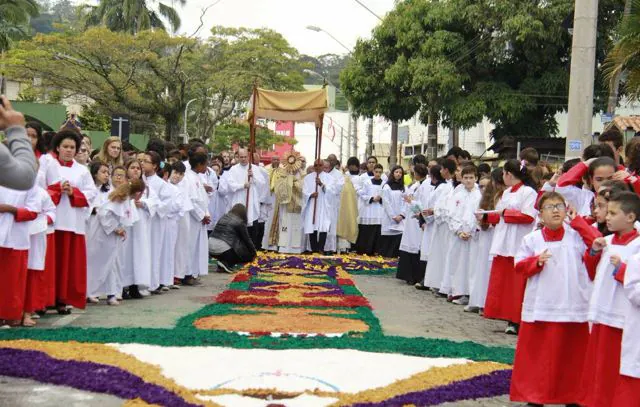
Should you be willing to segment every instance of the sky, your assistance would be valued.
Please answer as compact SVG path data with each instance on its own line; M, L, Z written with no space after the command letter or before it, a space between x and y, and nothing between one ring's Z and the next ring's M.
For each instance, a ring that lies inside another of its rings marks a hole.
M329 53L344 54L348 51L323 32L315 32L305 28L310 25L317 26L330 33L351 50L359 38L369 38L372 29L379 23L378 19L354 0L321 0L317 1L303 0L187 0L187 4L182 8L174 1L174 5L182 18L182 26L178 32L191 35L200 23L201 10L212 3L217 3L208 10L204 18L205 23L198 36L206 38L211 27L218 25L233 27L259 28L266 27L279 32L302 54L317 56ZM378 15L382 17L393 8L394 0L360 0L369 8ZM163 0L168 6L172 0Z

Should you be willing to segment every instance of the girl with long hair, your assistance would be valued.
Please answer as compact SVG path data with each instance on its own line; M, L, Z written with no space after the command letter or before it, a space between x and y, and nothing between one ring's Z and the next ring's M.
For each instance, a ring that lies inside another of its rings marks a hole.
M122 145L121 141L119 137L112 136L106 139L103 144L99 152L96 156L95 159L100 161L108 165L111 171L116 166L124 166L122 150Z
M533 187L534 183L525 164L515 160L508 160L503 167L503 180L507 187L496 207L496 212L477 215L479 220L495 225L495 233L490 250L490 254L493 258L484 314L485 318L505 320L509 323L504 333L511 334L517 334L520 320L526 280L522 275L515 273L514 260L518 247L524 236L533 230L535 220L537 213L535 207L537 192Z
M106 202L96 209L96 213L91 218L96 220L91 223L87 234L89 238L87 250L88 268L87 289L90 298L97 298L101 295L107 295L107 305L120 305L116 297L122 292L121 280L119 276L118 256L122 243L126 238L125 226L131 226L131 219L129 213L128 200L137 198L144 191L145 185L142 180L133 180L129 182L124 182L115 188L108 194Z

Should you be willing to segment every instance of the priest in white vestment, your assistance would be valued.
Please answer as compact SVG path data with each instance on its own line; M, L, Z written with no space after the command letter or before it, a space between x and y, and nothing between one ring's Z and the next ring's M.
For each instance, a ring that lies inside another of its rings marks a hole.
M303 201L305 205L304 214L304 233L308 235L312 253L321 253L325 251L325 244L332 221L332 206L329 200L333 198L332 189L334 185L332 176L322 170L324 164L322 160L317 160L314 166L315 171L305 176L303 186Z
M238 157L239 163L233 166L227 171L224 172L220 180L219 189L219 193L226 197L227 212L236 204L241 204L247 206L247 216L249 233L252 237L255 232L254 226L256 226L260 213L261 192L268 181L258 166L254 164L249 164L248 152L245 148L238 151Z

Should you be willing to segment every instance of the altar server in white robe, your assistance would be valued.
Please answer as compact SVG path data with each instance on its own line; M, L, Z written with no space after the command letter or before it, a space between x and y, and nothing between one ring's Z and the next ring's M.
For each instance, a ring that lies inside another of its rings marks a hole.
M164 246L162 251L161 266L160 283L162 291L167 291L171 288L175 288L179 286L174 285L175 265L175 257L178 235L179 219L184 216L183 205L182 206L183 199L182 194L178 187L167 181L167 186L171 194L171 205L167 212L166 219L167 224L166 233L166 238L164 241ZM164 171L170 174L172 167L168 166Z
M326 191L331 191L333 179L329 174L323 171L323 160L316 160L314 167L315 171L305 176L303 184L303 210L304 232L308 237L312 252L317 253L324 252L326 239L331 226L331 203L328 201L332 194Z
M449 208L447 207L448 199L453 192L453 185L451 181L451 171L455 172L455 161L446 159L443 164L447 164L448 168L437 165L431 168L431 182L434 187L430 200L428 208L423 210L423 214L427 219L427 225L423 233L423 239L421 245L421 261L427 261L427 265L425 273L425 279L423 285L417 288L429 287L435 291L439 291L440 286L448 253L446 253L445 244L451 234L448 228L448 224ZM435 240L437 237L438 240L437 245Z
M427 204L430 193L433 187L426 178L428 171L426 165L422 164L416 164L413 169L415 182L407 189L406 198L407 204L405 208L405 229L401 239L398 265L396 278L403 280L411 285L421 282L424 278L426 263L420 261L420 249L423 232L422 228L425 223L421 213L423 208L427 209Z
M188 273L183 280L183 284L188 285L200 284L196 277L208 274L208 239L206 227L210 222L211 217L208 211L208 197L201 179L199 175L205 172L207 167L207 155L200 152L191 155L189 159L191 169L186 171L186 178L188 179L190 191L189 195L193 208L189 213L189 222L190 245L189 247L190 259L188 267Z
M168 183L158 176L157 172L160 167L160 157L155 151L150 151L145 154L142 168L144 175L143 179L145 183L157 200L153 216L150 219L151 241L151 274L150 289L153 294L158 294L162 292L160 278L161 278L163 266L162 261L165 241L168 237L167 232L167 216L172 210L174 204L173 199L173 190Z
M127 238L124 242L121 252L120 262L122 282L124 287L129 287L129 297L135 299L144 298L140 291L149 288L151 281L151 240L150 219L155 213L155 208L157 204L157 198L149 187L145 185L145 190L132 200L131 210L134 221L132 225L125 228ZM126 165L128 181L140 180L142 176L141 164L136 160L132 160Z
M477 179L475 166L468 166L462 169L462 188L457 189L453 196L453 205L449 225L450 231L454 234L449 252L454 254L451 258L441 285L441 291L454 297L460 297L453 300L456 305L468 305L469 287L469 273L475 262L470 260L469 256L473 237L476 232L477 221L475 215L481 196L480 190L476 184Z
M227 212L236 204L241 204L247 206L247 214L249 235L253 237L255 232L254 228L258 220L260 213L260 194L268 180L264 178L262 173L257 165L249 163L249 157L246 149L239 149L238 156L239 163L233 166L222 174L219 190L220 194L225 196L227 207ZM248 196L248 205L247 202L247 194Z
M120 305L116 297L123 291L120 282L120 278L117 274L119 269L118 263L118 252L121 248L121 244L126 237L125 226L130 226L131 218L130 199L134 198L136 194L143 192L145 186L143 180L134 180L130 183L126 182L109 193L107 201L100 206L96 208L95 222L91 222L88 233L89 240L87 249L88 271L87 292L90 297L97 297L106 294L108 305Z
M257 165L258 169L260 172L262 177L265 182L260 185L260 209L255 232L253 238L254 247L258 250L262 250L263 246L262 244L267 224L273 210L273 198L270 189L270 177L268 171L263 166ZM254 156L254 162L260 163L260 158L257 152Z
M389 258L397 258L399 255L399 249L404 229L405 221L404 211L405 207L404 196L405 192L404 179L404 169L400 166L394 166L391 170L389 179L384 185L382 189L382 204L384 210L381 219L381 234L376 251L381 256Z
M175 248L175 265L174 278L184 282L185 277L190 274L189 270L191 257L190 248L191 233L190 232L191 216L190 212L194 209L191 196L195 194L195 186L191 183L191 179L186 177L186 169L183 163L175 163L172 167L170 177L170 182L180 190L182 200L181 204L183 215L178 219L177 234L177 242Z

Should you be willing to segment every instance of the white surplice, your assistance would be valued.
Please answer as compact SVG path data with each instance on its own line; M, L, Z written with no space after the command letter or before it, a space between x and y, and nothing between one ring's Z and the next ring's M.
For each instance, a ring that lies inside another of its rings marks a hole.
M332 177L333 182L327 194L331 195L329 201L331 205L331 226L326 238L325 251L329 252L333 252L337 251L338 238L337 237L337 224L339 216L339 212L341 203L341 196L345 183L344 175L337 169L333 168L331 172L327 173Z
M175 262L174 277L181 279L188 275L191 256L189 247L191 235L190 232L191 216L190 212L193 210L193 206L190 195L190 180L185 176L179 183L174 185L180 190L182 201L180 204L183 215L179 217L177 225L177 240L175 248Z
M331 214L332 209L329 200L332 196L326 192L331 190L333 179L330 175L324 172L318 173L314 172L305 176L303 183L303 197L304 207L303 211L304 223L304 234L310 234L316 232L329 232L331 225ZM311 198L311 194L316 193L316 178L319 176L324 187L317 187L318 198ZM315 209L315 220L314 217L314 207Z
M154 209L154 213L150 218L151 244L151 276L149 289L153 290L157 289L161 283L160 280L163 267L162 260L163 256L162 252L165 247L165 240L168 238L167 231L168 220L167 215L172 212L173 206L173 190L166 181L154 174L143 179L156 199L156 204Z
M208 238L206 225L202 224L202 220L209 215L208 208L208 197L206 191L199 175L192 170L187 170L185 177L189 183L189 195L193 208L189 213L189 233L190 237L189 242L190 257L188 265L188 274L195 277L208 274Z

